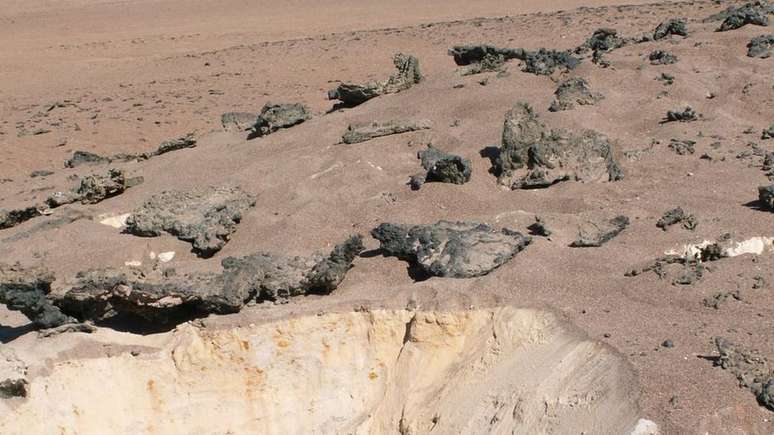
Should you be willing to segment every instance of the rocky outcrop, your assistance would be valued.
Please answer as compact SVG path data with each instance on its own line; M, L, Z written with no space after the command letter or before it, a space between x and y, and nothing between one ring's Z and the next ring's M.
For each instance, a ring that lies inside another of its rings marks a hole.
M66 160L64 164L66 168L75 168L82 165L107 164L114 162L125 162L137 160L145 160L170 152L188 148L192 148L196 146L197 142L195 138L195 133L191 132L180 137L162 142L156 150L139 154L133 154L121 153L109 156L102 156L86 151L75 151L70 159Z
M509 186L513 189L522 188L544 188L563 181L598 182L616 181L623 178L623 173L613 156L613 145L606 137L592 130L586 130L576 134L562 130L550 130L541 123L531 107L525 103L519 103L506 114L504 125L500 155L495 163L499 183Z
M524 61L524 66L522 71L538 75L552 75L556 70L567 71L575 69L580 63L580 59L575 57L568 51L560 51L541 48L537 51L533 52L528 52Z
M55 279L53 274L42 268L32 268L26 269L18 265L8 265L0 264L0 303L5 304L7 308L13 311L19 311L27 317L38 328L49 328L76 321L74 319L62 313L51 301L48 296L51 292L51 285Z
M203 257L211 257L225 245L241 220L243 213L255 205L255 198L237 187L229 186L198 188L188 191L167 191L154 195L132 213L126 223L126 231L137 236L155 237L165 232L192 243L194 252Z
M280 129L289 128L309 120L312 116L307 106L298 103L288 104L276 104L268 103L263 106L260 113L251 128L247 139L264 136L275 132Z
M628 217L624 216L618 216L610 220L594 221L587 221L581 224L579 228L578 239L570 244L571 247L599 247L611 240L628 227L630 222Z
M420 71L419 60L414 56L398 53L393 58L393 63L398 71L386 80L377 82L369 82L364 84L342 83L336 88L328 92L328 98L331 100L339 100L344 106L351 107L356 106L380 95L403 91L422 81L423 77Z
M660 23L654 31L653 36L653 40L660 40L672 35L676 35L685 37L688 36L686 21L683 19L670 19L661 23Z
M84 204L96 204L108 198L122 194L128 188L142 182L142 177L131 178L127 178L123 170L117 169L110 169L106 175L99 175L95 174L84 177L81 181L78 187L68 191L63 191L57 192L49 196L46 201L46 205L51 208L55 208L67 204L79 201Z
M741 347L722 337L716 337L714 341L719 355L714 361L714 365L730 372L737 378L740 387L746 388L754 394L759 404L774 412L774 374L767 359L758 352Z
M274 300L307 294L329 294L338 287L355 259L363 249L362 237L357 235L336 246L328 256L316 254L309 257L287 257L266 253L258 253L242 257L229 257L222 260L222 273L201 273L177 274L174 269L160 270L143 270L131 268L90 270L79 273L54 295L51 291L52 274L43 269L23 269L17 266L0 266L0 303L7 304L9 309L21 311L39 328L52 328L75 322L103 322L116 319L130 320L135 328L146 326L157 328L172 326L183 321L213 313L222 314L239 312L248 302L255 300Z
M524 60L526 57L526 51L519 48L501 48L489 45L484 44L480 45L458 45L448 50L448 54L452 56L455 62L458 66L462 66L480 63L487 58L501 58L505 61L515 59Z
M384 223L371 231L371 235L380 242L381 249L384 254L397 257L413 264L428 275L455 278L467 278L485 275L504 264L531 243L531 238L509 229L496 230L484 224L468 222L456 222L440 221L434 224L422 225L404 225Z
M580 59L576 58L568 51L560 51L541 48L536 51L529 51L519 48L500 48L489 45L459 45L449 50L449 55L453 56L455 63L460 66L480 63L488 59L501 59L505 61L512 59L518 59L524 62L523 71L539 75L549 75L558 69L566 71L576 68L580 63Z
M368 123L360 123L350 124L345 132L342 136L342 142L346 144L354 144L364 142L379 137L427 129L431 128L431 121L423 119L418 121L410 120L392 120L383 122L375 121Z
M564 81L560 84L555 92L555 99L549 107L549 111L554 112L574 109L576 104L581 105L594 105L604 98L601 93L591 91L588 83L584 78L576 77Z
M463 184L469 181L471 176L472 170L470 160L461 157L456 155L446 153L430 145L426 149L418 152L418 156L426 173L413 176L411 182L412 189L417 190L426 182L438 182L456 184Z
M766 34L768 35L763 35L753 38L747 45L748 50L746 55L749 57L760 58L764 59L770 57L773 49L774 49L774 34Z

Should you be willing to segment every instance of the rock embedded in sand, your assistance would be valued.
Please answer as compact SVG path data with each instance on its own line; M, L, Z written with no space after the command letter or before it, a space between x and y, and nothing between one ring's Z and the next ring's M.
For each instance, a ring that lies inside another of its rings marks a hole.
M692 107L688 106L682 110L668 111L665 118L664 122L689 122L698 120L698 115Z
M748 3L738 8L733 7L728 9L724 20L717 30L719 32L734 30L749 24L760 26L768 26L769 20L768 15L774 12L774 7L770 5L765 1L757 1Z
M4 347L0 347L0 399L9 399L17 397L27 397L29 389L28 382L26 378L27 367L15 354L12 350Z
M649 54L648 59L652 65L664 65L673 64L678 62L678 57L675 55L670 53L663 50L655 50Z
M342 83L336 88L328 92L328 99L333 100L339 100L344 106L351 107L361 104L380 95L400 92L409 89L415 84L419 83L424 79L420 71L419 61L415 56L398 53L393 58L393 62L398 72L390 76L387 80L378 82L371 82L363 84Z
M504 124L500 154L495 163L495 170L499 173L498 182L514 189L543 188L564 181L597 182L617 181L623 178L623 172L613 157L613 145L607 137L592 130L585 130L577 134L561 130L550 130L541 123L531 107L525 103L519 103L507 113Z
M70 159L66 160L64 166L68 168L75 168L82 165L87 164L99 164L110 163L110 159L87 151L75 151Z
M110 169L106 175L97 175L95 174L84 177L77 188L69 191L61 191L51 194L46 200L46 205L51 208L55 208L64 205L79 201L85 204L95 204L107 199L121 194L128 188L142 182L142 177L126 178L123 170L117 169Z
M255 124L260 113L248 112L226 112L221 115L221 125L224 130L229 131L241 132L247 130Z
M526 57L526 51L519 48L500 48L489 45L483 44L481 45L458 45L448 50L448 54L452 56L455 62L458 66L462 66L480 63L488 57L502 58L506 61L512 59L524 60Z
M519 48L500 48L489 45L459 45L449 50L449 54L453 57L456 64L461 66L481 63L488 58L501 58L505 61L512 59L518 59L524 62L522 71L538 75L551 75L556 69L567 71L574 69L580 64L581 60L575 57L568 51L560 51L541 48L536 51L530 51Z
M768 186L762 186L758 187L759 199L759 203L766 209L770 211L774 211L774 185L770 185Z
M461 69L460 74L462 76L474 75L486 72L501 72L505 70L505 58L501 55L486 54L480 62L473 63L466 66Z
M621 215L609 220L595 221L587 221L581 224L579 228L578 239L574 241L569 245L572 247L599 247L611 240L628 227L630 222L628 217Z
M33 218L42 215L39 209L35 207L26 207L24 208L10 210L0 209L0 229L5 229L13 227Z
M427 129L431 128L431 121L424 119L416 121L412 120L392 120L383 122L375 121L368 123L362 123L350 124L345 132L342 136L342 142L346 144L354 144L364 142L379 137Z
M0 303L5 304L8 309L14 311L19 311L32 321L36 327L45 328L55 327L67 323L73 323L74 319L62 313L51 301L48 296L51 292L51 285L55 280L54 275L44 268L23 268L18 265L5 265L0 263Z
M765 59L770 57L774 48L774 34L766 34L768 35L763 35L753 38L747 45L748 50L747 55L748 57L752 57Z
M581 53L584 51L591 50L595 52L608 52L622 47L628 44L626 40L618 36L617 30L612 28L599 28L593 32L592 36L576 49L576 53Z
M661 23L660 23L654 31L653 36L653 40L658 40L666 38L667 36L674 35L682 36L687 37L688 33L685 19L670 19Z
M665 231L666 231L668 227L679 223L687 230L694 230L697 226L697 222L695 216L687 213L680 207L676 207L676 208L666 211L656 224L657 227Z
M582 105L594 105L604 98L602 94L597 92L592 92L587 81L580 77L576 77L565 80L561 83L555 92L555 99L551 104L548 110L552 112L570 110L574 108L575 104Z
M440 221L434 224L420 225L404 225L384 223L371 231L371 235L380 242L381 249L386 255L395 256L416 265L425 273L432 276L456 278L467 278L485 275L504 264L531 243L531 238L520 233L506 229L498 231L484 224L469 222L458 222Z
M273 133L280 129L289 128L313 118L307 106L298 103L288 104L278 104L266 103L261 110L250 129L249 139L264 136Z
M773 124L768 127L768 128L763 130L761 134L761 139L763 140L774 139L774 124Z
M228 186L220 187L195 188L189 191L167 191L154 195L132 213L126 221L126 231L139 236L152 237L158 236L165 232L192 243L194 252L201 257L211 257L225 245L241 220L243 213L255 205L255 197L245 192L238 187Z
M696 141L686 140L671 139L670 141L669 148L679 155L687 155L695 153L695 147Z
M160 144L156 151L149 153L142 154L142 158L148 158L183 149L196 147L197 142L194 133L189 133L181 137L165 141Z
M774 372L770 366L768 360L757 351L743 348L722 337L716 337L714 341L719 355L714 361L713 365L729 371L737 378L740 387L746 388L754 394L760 405L774 412Z
M464 184L470 180L472 170L470 160L452 154L446 153L430 145L424 150L419 151L417 155L420 160L423 167L427 172L416 177L416 181L412 181L412 188L416 185L416 191L423 182L438 182L456 184Z

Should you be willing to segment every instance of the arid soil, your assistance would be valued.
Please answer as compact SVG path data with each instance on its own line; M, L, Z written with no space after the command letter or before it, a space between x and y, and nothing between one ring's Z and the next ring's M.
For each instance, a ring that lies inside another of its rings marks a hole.
M0 312L0 433L117 433L253 433L261 426L269 433L495 433L631 433L640 419L652 420L663 434L774 434L774 383L766 396L774 345L772 239L772 214L757 187L769 185L774 146L774 57L748 57L747 43L774 28L752 24L724 32L710 16L742 2L704 1L612 6L613 2L452 2L300 2L181 1L12 1L4 2L0 18L0 210L26 210L35 217L0 231L0 262L21 271L44 268L52 291L45 297L74 322L51 331L14 310ZM627 44L609 51L574 53L582 63L544 75L528 73L529 61L491 57L474 68L458 66L447 50L459 44L488 44L503 48L576 50L599 28L614 28ZM150 217L149 230L133 231L133 216L156 199L219 188L237 189L252 200L234 210L205 195L194 207ZM224 112L244 112L256 119L268 103L303 103L310 111L261 123L282 126L248 140L252 132L221 124ZM391 90L351 108L338 105L327 93L346 81ZM371 231L383 224L416 229L416 243L391 249ZM350 144L343 137L350 127L381 125L422 127ZM396 52L417 57L423 80L408 84L393 78ZM465 178L417 158L431 144L454 162L467 162ZM79 272L103 268L124 273L105 297ZM228 424L201 417L208 404L227 401L231 394L259 405L222 405ZM687 33L650 40L660 22L684 17ZM449 233L428 225L447 220L487 224L470 233ZM413 339L408 324L416 316L441 325L441 332ZM77 150L103 156L101 161L64 166ZM365 246L343 254L333 247L360 233ZM238 300L225 310L216 288L235 289ZM744 351L747 369L716 338L721 337ZM90 304L103 297L115 305L95 316ZM188 278L205 286L189 302ZM44 205L51 196L73 200L53 208ZM191 370L212 373L213 385L199 380ZM115 312L138 314L144 319L107 318ZM239 267L247 264L263 273L261 281ZM413 176L435 172L416 190ZM270 367L266 354L288 351ZM427 360L437 351L455 362ZM304 409L292 400L315 396ZM491 394L469 387L477 382L490 387ZM347 345L318 349L328 339ZM452 404L471 412L466 423ZM395 408L403 395L414 408ZM518 248L500 245L509 237L519 241ZM536 317L551 325L528 329ZM196 143L172 142L191 133ZM423 367L419 379L406 368ZM400 355L414 345L418 355ZM244 369L245 377L222 373ZM373 329L390 337L374 340ZM214 230L199 233L201 221Z

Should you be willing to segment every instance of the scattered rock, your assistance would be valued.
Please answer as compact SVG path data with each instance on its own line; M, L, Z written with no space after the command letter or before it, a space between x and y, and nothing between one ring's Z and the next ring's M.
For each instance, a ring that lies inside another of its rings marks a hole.
M107 199L118 195L122 193L128 188L142 182L142 177L131 178L127 179L123 170L117 169L110 169L106 175L90 175L83 178L77 188L66 192L55 192L46 199L46 205L51 208L55 208L67 204L79 201L84 204L95 204Z
M538 75L551 75L557 69L567 71L575 69L580 63L580 59L575 57L568 51L564 51L550 50L542 48L534 52L528 52L524 60L525 64L522 71Z
M431 121L422 119L418 121L408 120L392 120L384 122L375 121L368 123L350 124L342 137L343 144L354 144L364 142L379 137L427 129L431 128Z
M666 212L664 214L659 220L656 225L658 227L665 231L666 231L669 226L680 223L686 230L694 230L698 224L694 215L686 213L681 207L677 207Z
M657 76L656 80L662 81L664 85L672 85L674 82L675 77L672 75L667 73L662 73L658 78Z
M676 55L670 53L663 50L655 50L649 54L648 59L652 65L665 65L677 63L679 59Z
M142 158L148 158L164 154L168 152L176 151L182 149L195 147L197 143L193 133L189 133L185 135L175 139L162 142L155 152L143 154Z
M386 81L376 82L371 82L361 85L349 83L344 83L327 93L330 100L339 100L344 105L348 107L353 107L380 95L399 92L410 88L415 84L420 83L423 79L420 69L418 59L414 56L398 53L393 57L393 62L398 71L397 73L389 77Z
M612 219L600 221L589 221L585 222L580 226L579 231L578 239L570 244L571 247L599 247L611 240L628 227L630 222L628 217L624 216L618 216Z
M255 125L259 114L252 112L228 112L221 115L221 124L224 130L238 132L246 131L250 128Z
M733 6L726 10L725 19L717 30L719 32L734 30L749 24L761 26L768 26L768 14L773 13L774 8L765 1L750 2L738 8Z
M8 265L0 264L0 303L5 304L9 310L19 311L32 321L35 326L41 328L50 328L75 321L63 313L47 299L51 291L51 285L55 279L53 274L42 268L35 268L25 269L18 265Z
M291 127L309 120L312 116L307 106L298 103L290 104L276 104L268 103L263 106L259 115L250 129L250 133L248 139L259 137L276 132L277 130Z
M17 358L14 352L8 348L0 348L0 399L9 399L18 397L22 398L27 397L28 391L28 383L26 379L27 368L23 362Z
M761 134L761 139L763 140L774 139L774 124L773 124L768 127L768 128L763 130Z
M371 231L371 235L380 242L382 251L387 255L398 257L415 265L428 275L455 278L467 278L485 275L505 263L531 243L531 238L507 229L498 231L484 224L465 222L456 222L440 221L434 224L424 225L403 225L384 223Z
M768 186L762 186L758 187L759 198L759 202L762 206L770 211L774 212L774 185L770 185Z
M548 110L552 112L574 109L575 104L582 105L593 105L600 101L604 98L601 93L591 91L588 83L584 78L576 77L564 81L560 84L555 92L556 97L550 106Z
M478 74L486 72L500 72L505 70L505 58L501 55L486 54L481 61L467 65L460 70L460 75L465 76Z
M464 184L470 180L472 170L470 160L461 158L460 156L446 153L430 145L426 149L418 152L418 157L421 161L422 166L428 172L424 175L412 177L412 189L415 183L419 183L417 189L423 182L438 182L456 184Z
M36 170L32 172L31 171L30 176L31 178L44 177L51 175L55 174L54 173L53 171L45 170Z
M686 140L671 139L669 146L669 148L679 155L687 155L695 153L695 147L696 141Z
M674 346L674 344L672 340L668 339L661 343L661 346L665 348L673 348Z
M766 34L768 35L763 35L753 38L747 45L748 50L747 55L748 57L763 58L767 58L771 56L772 50L774 47L774 34Z
M130 215L126 223L126 231L132 234L149 237L159 236L164 231L182 240L192 243L194 252L201 257L211 257L225 245L241 219L244 212L255 205L255 198L237 187L219 187L197 188L190 191L167 191L154 195Z
M686 21L683 19L670 19L665 21L658 25L653 34L653 40L659 40L665 38L670 35L688 36Z
M737 289L736 291L726 292L719 292L715 294L711 297L706 298L702 301L704 306L718 310L724 302L730 298L741 302L742 298L740 293Z
M546 237L551 237L552 231L548 227L543 219L539 216L535 216L535 222L526 228L530 231L531 235Z
M720 356L714 360L714 365L730 372L739 380L739 386L749 389L756 397L759 403L774 412L774 376L766 358L756 351L745 349L721 337L716 337L714 342Z
M562 181L600 182L615 181L623 178L623 173L618 164L613 158L613 147L608 138L592 130L584 130L579 135L562 130L550 130L541 123L531 107L525 103L519 103L506 114L504 125L500 154L495 163L495 171L498 175L499 182L512 188L544 188Z
M0 209L0 229L5 229L13 227L33 218L41 215L41 212L35 207L28 207L20 209L8 210Z
M687 106L684 110L680 111L668 111L665 120L662 122L687 122L696 121L698 118L698 116L694 109L689 106Z
M591 37L575 50L576 53L581 53L588 50L591 50L595 52L608 52L625 46L628 42L624 39L619 37L616 29L608 28L600 28L595 30Z

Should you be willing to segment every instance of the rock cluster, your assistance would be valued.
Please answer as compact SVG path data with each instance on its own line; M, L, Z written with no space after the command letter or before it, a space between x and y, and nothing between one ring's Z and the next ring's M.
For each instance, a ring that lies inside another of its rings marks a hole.
M586 130L576 134L561 130L550 130L541 123L531 107L525 103L519 103L508 112L505 119L500 154L495 164L495 171L499 173L497 181L514 189L543 188L562 181L599 182L615 181L623 178L623 172L613 157L613 146L608 138L592 130Z

